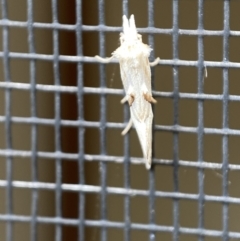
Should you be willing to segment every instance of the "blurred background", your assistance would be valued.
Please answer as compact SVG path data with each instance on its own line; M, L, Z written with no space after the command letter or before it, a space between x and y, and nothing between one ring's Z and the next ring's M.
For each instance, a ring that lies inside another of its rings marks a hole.
M174 132L163 128L154 132L153 154L156 162L152 171L147 171L143 163L138 162L125 165L117 160L127 154L135 160L143 156L136 133L134 129L125 137L121 136L122 128L105 128L105 143L101 142L101 129L91 124L103 120L112 123L125 123L129 118L128 107L120 104L122 95L108 94L103 97L98 94L83 94L84 120L90 123L84 134L84 155L99 155L103 153L112 160L103 163L96 159L87 158L84 163L84 176L80 176L78 158L49 158L49 153L54 153L57 145L62 153L79 153L78 127L67 122L56 129L57 115L62 120L78 120L78 100L76 92L60 92L14 88L10 91L1 84L0 89L0 240L79 240L79 225L73 224L68 220L78 220L80 203L85 199L85 220L102 220L103 206L106 211L106 220L125 224L128 217L131 223L144 224L155 223L165 230L156 232L149 238L149 229L131 229L130 240L177 240L172 228L180 227L197 229L201 225L207 230L230 231L240 235L240 201L239 176L240 137L238 132L240 128L239 101L229 101L227 111L223 112L223 102L222 95L224 91L223 69L219 67L207 67L208 76L202 83L203 93L220 97L214 99L208 98L201 102L203 107L203 127L215 130L201 137L197 131L184 131ZM0 81L4 82L9 74L11 83L32 83L31 72L31 63L36 67L35 84L56 85L58 77L52 58L56 47L60 56L78 56L75 30L76 16L76 1L56 1L57 17L53 13L54 1L28 0L2 0L0 7ZM198 68L194 66L182 66L178 68L178 86L174 85L174 67L164 61L173 59L173 37L170 31L153 34L154 49L151 58L160 57L163 63L153 68L153 90L159 94L156 98L158 102L154 107L154 124L158 126L173 127L177 115L178 125L185 127L198 127L198 98L177 98L167 95L177 89L179 93L198 93ZM229 61L239 63L240 59L239 30L239 13L240 1L220 1L206 0L203 7L204 29L222 31L224 27L224 4L229 4L229 25L234 34L228 38L229 46ZM99 24L99 11L105 10L104 20L107 26L122 27L123 1L109 1L83 0L81 16L83 26L95 26ZM25 188L34 180L40 183L56 184L78 184L80 179L86 186L86 190L91 185L97 187L105 186L141 190L159 191L164 194L155 198L152 210L154 215L149 212L152 201L148 195L107 195L96 192L86 191L82 199L77 191L57 191L57 188ZM42 55L36 61L11 55L6 70L4 42L4 17L12 21L8 29L8 49L10 53L21 53L26 54L30 52L29 35L27 23L29 6L32 1L33 23L46 23L40 26L34 25L33 30L35 52ZM197 30L199 5L201 0L180 0L178 4L178 29ZM173 9L174 1L156 0L154 4L154 28L169 30L173 28ZM218 63L223 63L223 36L210 34L204 37L202 59ZM180 60L198 61L198 36L194 34L178 34L178 56ZM67 59L58 62L59 86L77 86L78 67L77 60ZM149 1L126 0L129 15L134 14L137 28L148 28L148 11ZM99 63L90 60L83 63L83 83L85 87L99 88L101 84ZM100 53L99 31L82 31L83 56L92 57ZM112 89L123 89L118 64L112 63L104 66L106 73L103 84ZM228 196L237 199L225 205L221 202L186 198L172 198L167 193L179 192L185 194L197 194L202 193L216 197ZM229 95L236 96L240 95L239 68L228 68L227 91ZM119 31L105 31L105 55L109 56L119 45ZM85 240L104 240L101 226L92 223L85 226ZM106 240L120 241L126 239L126 229L121 228L107 228ZM55 17L61 25L56 42L50 25ZM179 234L179 240L199 240L197 235L187 231ZM199 159L199 137L202 145L202 160L208 168L198 169L195 164ZM221 133L227 112L227 126L234 131L225 138ZM63 224L56 227L52 218L59 216L56 205L60 205ZM32 106L35 99L37 125L31 124ZM16 221L11 225L6 214L10 211L18 218L26 221ZM38 221L33 225L30 218L49 217L49 221ZM24 182L23 188L15 186L11 187L11 180ZM206 235L204 241L221 240L223 238ZM220 167L223 160L232 165L230 169ZM100 111L103 98L106 105L106 115ZM5 156L8 149L15 150L13 157ZM181 160L184 165L172 165L172 160ZM140 31L143 37L143 42L148 43L148 35ZM35 147L40 156L34 158L31 154ZM32 136L36 130L36 146L34 146ZM131 203L126 217L126 202ZM12 239L6 234L11 226ZM5 117L11 115L11 121L7 122ZM35 224L37 233L31 232ZM10 114L6 108L10 102ZM60 102L58 107L55 101L59 98ZM129 141L128 149L123 145ZM32 209L34 201L36 210ZM37 168L34 169L33 160ZM227 211L227 218L223 214ZM199 180L203 181L201 187Z

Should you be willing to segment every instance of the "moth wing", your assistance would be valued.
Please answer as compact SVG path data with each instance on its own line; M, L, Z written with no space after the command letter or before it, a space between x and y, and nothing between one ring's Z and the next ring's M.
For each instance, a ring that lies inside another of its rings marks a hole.
M152 160L152 122L153 116L150 104L149 103L150 108L148 108L148 114L144 121L140 121L136 118L135 117L133 113L131 113L131 117L135 126L140 143L145 161L146 168L149 169L150 169Z
M126 60L122 61L121 59L119 60L120 66L120 71L121 77L125 92L127 93L131 84L131 77L129 73L129 66L127 61Z
M151 70L150 68L148 56L142 55L142 57L140 59L141 63L140 63L142 71L142 80L145 84L150 95L152 91L151 84ZM148 45L147 48L149 48Z

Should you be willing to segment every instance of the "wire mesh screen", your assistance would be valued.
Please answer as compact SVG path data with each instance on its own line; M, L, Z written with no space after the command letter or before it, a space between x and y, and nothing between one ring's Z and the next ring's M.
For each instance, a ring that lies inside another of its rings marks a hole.
M0 240L82 240L157 240L231 240L240 238L240 201L239 176L240 137L239 102L240 52L239 1L219 0L187 0L109 1L99 0L81 1L1 0L0 27L1 42L0 55ZM149 59L161 58L159 64L152 69L153 96L159 101L153 108L154 115L153 132L153 168L146 171L135 129L122 138L121 132L129 120L129 106L119 104L124 94L117 61L107 64L99 63L93 56L108 57L119 45L119 34L122 30L122 14L134 14L138 31L143 37L143 42L149 44L153 50Z

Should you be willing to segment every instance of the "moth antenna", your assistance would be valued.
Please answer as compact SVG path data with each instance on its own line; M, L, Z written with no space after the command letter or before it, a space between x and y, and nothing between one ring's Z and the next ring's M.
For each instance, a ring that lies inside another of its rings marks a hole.
M134 15L131 15L129 21L130 29L132 33L136 33L137 35L137 29L136 28Z
M126 16L124 14L123 17L123 32L124 34L128 34L130 30L129 27L129 22Z

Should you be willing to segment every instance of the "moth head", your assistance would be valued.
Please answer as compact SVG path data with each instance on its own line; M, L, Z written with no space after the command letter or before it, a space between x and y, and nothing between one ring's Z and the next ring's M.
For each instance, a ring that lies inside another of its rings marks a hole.
M120 38L121 44L125 43L129 45L133 45L140 41L141 43L142 41L142 37L141 35L137 33L137 31L135 23L134 15L131 15L129 21L125 15L123 15L123 33L121 33Z

